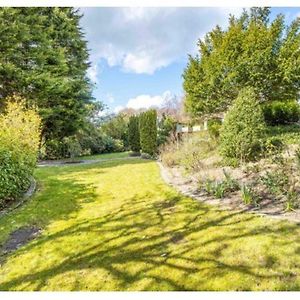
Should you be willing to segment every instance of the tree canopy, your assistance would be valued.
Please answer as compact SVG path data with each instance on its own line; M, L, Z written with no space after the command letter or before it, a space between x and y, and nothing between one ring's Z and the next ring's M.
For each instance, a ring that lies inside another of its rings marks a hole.
M199 53L194 57L190 55L188 64L183 74L184 81L183 85L186 95L185 106L187 111L194 116L200 116L204 114L225 111L237 96L240 89L244 87L252 87L259 96L259 102L265 102L275 100L286 100L297 99L300 88L300 18L295 19L289 26L285 26L284 15L278 15L271 23L269 18L270 14L270 8L251 8L249 12L244 11L239 18L230 15L228 30L223 30L218 26L206 35L204 39L198 41Z
M44 138L59 139L74 134L84 121L93 104L91 93L91 84L85 73L89 66L87 44L79 24L81 16L78 11L72 8L37 7L15 8L0 8L0 32L1 38L0 53L0 108L5 106L5 98L14 94L24 97L29 103L37 106L43 122L42 133Z

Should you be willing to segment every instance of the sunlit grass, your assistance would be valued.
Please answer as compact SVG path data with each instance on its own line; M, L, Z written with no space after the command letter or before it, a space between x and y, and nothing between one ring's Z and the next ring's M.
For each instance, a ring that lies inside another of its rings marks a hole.
M159 174L158 167L154 161L132 160L120 160L90 165L43 168L36 170L39 185L39 191L30 202L17 211L0 219L0 244L6 240L10 232L24 225L35 225L44 229L41 236L8 256L2 258L0 273L0 290L271 290L300 289L299 271L300 263L300 228L295 224L278 221L253 215L224 211L200 203L179 194L172 188L164 184Z

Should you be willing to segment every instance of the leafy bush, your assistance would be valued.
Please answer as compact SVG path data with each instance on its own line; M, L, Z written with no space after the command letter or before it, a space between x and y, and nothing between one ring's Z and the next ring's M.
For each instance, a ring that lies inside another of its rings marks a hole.
M293 101L275 101L263 105L263 111L265 120L268 125L273 125L286 124L295 122L299 121L300 115L300 107L297 101L291 100Z
M81 145L75 135L70 137L65 137L64 140L64 144L66 145L67 149L67 155L72 159L73 159L78 156L81 155L82 151Z
M241 90L238 96L229 110L225 118L220 134L220 153L226 161L235 160L239 162L253 160L259 155L262 149L262 140L265 135L266 128L261 107L258 102L254 91L252 88L246 88Z
M156 110L150 110L145 112L140 115L139 127L140 131L140 139L141 149L143 153L146 153L152 156L153 155L157 152L157 114Z
M40 129L41 121L38 115L34 109L26 109L25 101L21 98L17 96L12 97L7 99L7 104L5 112L0 117L0 208L8 202L15 199L20 196L22 192L28 188L33 171L36 164L40 138Z
M103 136L104 150L105 148L104 152L106 153L115 152L120 152L124 151L124 145L122 140L117 139L113 139L112 137L105 135Z
M210 119L209 121L208 119L207 126L208 132L211 138L218 139L220 134L220 130L222 125L222 121L219 119Z
M128 140L130 149L134 152L139 152L140 150L140 141L139 122L139 117L137 116L131 116L129 120L128 129Z
M84 129L79 130L76 136L80 145L82 152L83 155L90 154L99 154L105 152L105 146L103 138L103 135L97 127L92 124L88 124Z
M55 139L48 139L42 146L40 150L40 158L43 159L47 159L52 160L67 157L67 147L63 141Z

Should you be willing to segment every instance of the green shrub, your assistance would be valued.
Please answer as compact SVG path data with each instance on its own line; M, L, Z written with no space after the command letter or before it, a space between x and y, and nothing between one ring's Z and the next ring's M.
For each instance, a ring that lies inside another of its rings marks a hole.
M139 117L137 116L131 116L129 120L128 129L128 140L130 149L134 152L139 152L141 147L140 146L140 141L139 122Z
M76 136L71 136L69 137L65 137L64 140L64 144L66 145L67 149L67 154L69 158L73 159L76 157L80 156L82 152L82 149L80 144Z
M40 158L43 159L55 160L56 159L67 157L67 147L64 143L63 141L55 139L49 139L45 141L40 150Z
M247 161L255 159L260 153L262 149L262 140L265 135L266 128L261 107L258 102L254 91L252 88L246 88L240 91L239 95L226 115L223 125L220 132L220 153L225 161Z
M101 138L103 138L104 148L104 152L107 153L116 152L120 152L124 151L124 145L122 140L117 139L113 139L112 137L105 135Z
M210 119L209 121L208 119L207 126L208 132L211 138L218 139L220 134L220 130L222 125L222 121L219 119Z
M146 153L152 156L153 155L157 152L157 115L156 110L150 110L145 112L140 115L139 127L140 131L140 141L141 149L143 153Z
M293 123L299 121L300 115L300 107L297 101L293 100L291 101L274 101L270 103L267 103L263 105L263 111L265 120L268 125L275 125Z
M28 188L32 174L36 164L40 138L40 129L41 121L34 109L26 109L25 101L17 96L7 99L7 106L5 112L0 117L0 209L8 202L17 198Z

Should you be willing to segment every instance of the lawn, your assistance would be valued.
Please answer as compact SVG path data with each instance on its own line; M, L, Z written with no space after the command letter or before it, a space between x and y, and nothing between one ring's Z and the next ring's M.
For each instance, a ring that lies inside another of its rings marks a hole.
M252 215L220 210L215 207L208 206L181 195L162 181L157 164L153 161L133 159L129 160L115 160L87 165L37 168L35 175L38 180L38 192L26 205L9 215L0 218L0 244L6 240L10 232L24 225L34 225L43 228L41 236L7 256L2 256L0 272L0 290L291 290L300 290L300 228L295 224Z
M124 158L125 158L129 156L129 152L128 151L126 152L121 152L111 153L107 153L91 155L76 157L76 160L90 160L107 159Z

